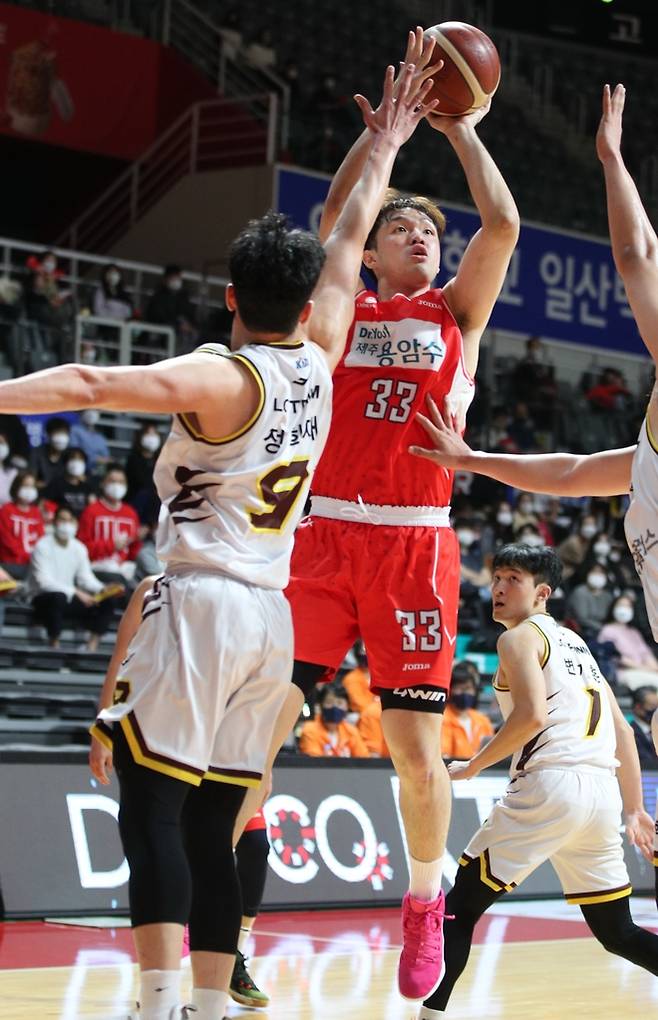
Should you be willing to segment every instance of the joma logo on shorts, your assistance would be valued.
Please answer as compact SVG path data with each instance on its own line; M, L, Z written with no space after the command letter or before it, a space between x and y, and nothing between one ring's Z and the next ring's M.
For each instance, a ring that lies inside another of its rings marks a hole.
M441 690L423 690L412 688L395 688L393 694L401 698L408 697L415 700L418 699L425 701L442 702L446 700L446 692Z

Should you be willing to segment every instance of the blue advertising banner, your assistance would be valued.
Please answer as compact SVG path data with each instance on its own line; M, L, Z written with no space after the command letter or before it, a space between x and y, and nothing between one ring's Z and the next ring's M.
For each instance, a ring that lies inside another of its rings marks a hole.
M636 354L645 354L645 349L627 303L622 281L616 272L609 243L580 235L523 223L520 238L501 293L489 323L493 328ZM288 167L276 167L276 208L289 215L294 222L307 229L317 229L330 178L326 175ZM479 216L473 211L446 203L440 204L447 217L447 228L442 241L442 263L438 281L441 285L455 273L468 242L479 226Z

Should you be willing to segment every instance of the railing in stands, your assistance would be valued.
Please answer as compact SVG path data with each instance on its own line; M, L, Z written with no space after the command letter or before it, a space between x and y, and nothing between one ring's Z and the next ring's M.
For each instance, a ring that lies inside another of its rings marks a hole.
M240 102L232 99L207 100L195 104L171 125L149 149L110 185L69 227L56 243L90 251L103 251L124 234L173 186L185 175L204 171L257 163L273 163L275 159L278 99L275 93L260 93Z

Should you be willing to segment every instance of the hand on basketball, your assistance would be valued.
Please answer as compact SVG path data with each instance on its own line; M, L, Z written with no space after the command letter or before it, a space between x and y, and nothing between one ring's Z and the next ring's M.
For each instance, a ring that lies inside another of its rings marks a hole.
M653 861L653 843L655 823L653 818L644 810L626 814L624 819L626 835L631 845L636 846L647 860Z
M466 127L473 128L484 118L491 108L491 95L485 104L473 112L460 116L451 116L443 115L438 111L429 111L426 115L426 119L432 128L439 131L447 136Z
M431 78L426 80L417 91L414 81L415 64L403 64L399 75L397 96L394 96L394 68L390 65L386 71L383 94L380 105L374 111L367 99L362 95L358 94L354 96L363 116L365 125L375 138L385 139L399 147L411 137L421 119L438 106L438 99L426 105L424 99L431 89L433 82Z
M427 400L429 417L421 413L416 414L416 419L426 431L432 443L432 448L426 448L413 445L409 447L409 452L414 455L428 459L441 466L452 469L463 468L472 451L460 434L456 416L442 416L432 398L428 396Z
M448 772L451 780L454 781L470 779L475 777L479 774L480 770L472 761L452 761L447 766Z
M424 36L422 27L418 26L415 30L411 30L408 34L407 47L404 59L400 64L400 72L394 84L394 98L397 98L402 78L402 70L406 64L413 64L415 68L413 79L413 85L417 92L424 83L443 67L444 62L440 59L432 64L431 62L435 46L435 39Z
M617 84L611 94L610 86L606 84L603 90L602 115L596 137L596 143L597 155L602 162L609 158L620 154L622 128L622 118L625 101L626 92L623 84Z
M110 785L110 774L113 768L113 753L93 735L89 755L89 763L91 771L95 778L103 785Z

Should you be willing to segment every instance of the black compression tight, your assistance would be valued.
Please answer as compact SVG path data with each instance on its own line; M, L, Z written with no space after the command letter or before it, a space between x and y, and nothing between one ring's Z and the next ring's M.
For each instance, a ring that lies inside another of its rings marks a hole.
M236 846L236 857L238 874L242 896L242 910L245 917L256 917L259 912L266 882L270 846L266 829L255 829L245 831Z
M635 925L631 917L628 896L621 899L597 904L581 905L582 914L591 931L604 948L614 954L622 957L658 976L658 936Z
M232 846L233 827L244 796L242 787L205 780L198 788L135 763L122 732L116 726L114 740L114 761L121 791L119 825L124 851L130 867L129 899L133 927L159 923L189 924L190 949L233 954L236 948L241 916L241 899Z

